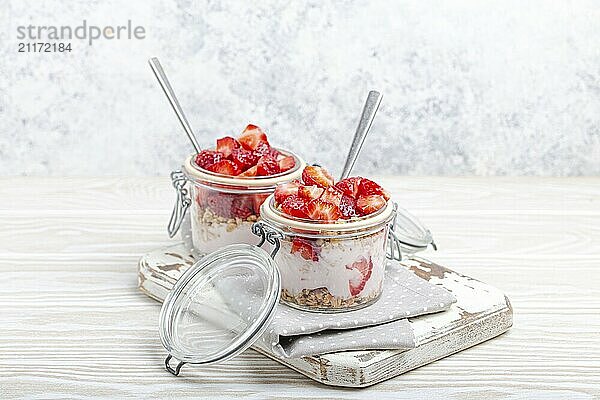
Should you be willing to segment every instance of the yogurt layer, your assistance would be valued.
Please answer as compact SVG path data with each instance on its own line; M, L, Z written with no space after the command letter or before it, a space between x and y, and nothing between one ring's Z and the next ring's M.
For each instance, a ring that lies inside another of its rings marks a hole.
M353 263L366 259L372 261L372 270L361 291L354 296L363 297L369 297L380 292L384 276L386 260L385 259L386 231L382 230L377 233L362 237L342 240L330 239L320 241L320 249L318 253L318 261L306 260L296 252L292 252L292 242L287 240L282 241L281 248L276 256L282 279L282 289L287 290L293 297L305 289L326 288L333 296L345 299L353 297L350 287L352 282L359 282L364 278L360 271L352 268Z
M252 221L238 219L233 222L206 222L197 216L195 212L192 212L191 226L192 240L194 248L198 251L204 253L209 253L231 244L244 243L254 245L258 243L258 237L252 233Z

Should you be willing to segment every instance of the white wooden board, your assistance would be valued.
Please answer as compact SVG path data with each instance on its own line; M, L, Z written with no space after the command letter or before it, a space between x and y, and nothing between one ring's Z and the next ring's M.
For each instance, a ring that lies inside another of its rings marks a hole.
M322 383L335 386L362 387L371 385L402 374L408 371L490 339L508 330L512 325L512 307L504 294L495 288L486 284L420 258L403 261L404 265L420 277L445 288L455 295L457 302L447 311L409 319L415 335L416 348L408 350L350 351L293 359L279 357L260 347L255 347L256 350L302 373L310 378ZM138 264L140 289L154 299L163 300L170 289L183 272L195 261L182 243L149 253L142 257Z

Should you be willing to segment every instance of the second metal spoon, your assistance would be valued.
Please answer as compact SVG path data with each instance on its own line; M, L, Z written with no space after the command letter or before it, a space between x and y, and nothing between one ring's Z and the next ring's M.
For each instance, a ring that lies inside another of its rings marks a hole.
M344 179L348 177L352 169L361 149L367 134L369 131L380 104L383 96L378 91L370 91L362 111L361 117L355 133L352 144L349 150L343 170L340 179Z

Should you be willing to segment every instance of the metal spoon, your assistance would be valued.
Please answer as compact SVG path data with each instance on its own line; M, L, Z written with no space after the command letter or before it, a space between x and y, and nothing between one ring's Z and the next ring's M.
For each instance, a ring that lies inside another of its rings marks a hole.
M353 139L352 144L349 150L343 170L340 179L344 179L348 177L352 169L361 149L367 134L369 131L383 96L378 91L370 91L362 111L362 114Z
M184 113L168 80L166 74L165 74L159 61L156 57L148 59L151 68L177 116L193 146L196 152L199 153L201 149L190 125L186 118Z

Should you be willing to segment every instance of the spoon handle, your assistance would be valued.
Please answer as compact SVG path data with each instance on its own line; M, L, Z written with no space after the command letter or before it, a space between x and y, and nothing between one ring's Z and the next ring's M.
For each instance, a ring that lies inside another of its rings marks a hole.
M187 120L185 115L170 84L168 79L159 61L155 56L148 61L159 83L170 103L184 129L194 148L197 154L201 151L200 147L189 123Z
M352 144L349 150L340 180L348 177L352 169L361 149L367 134L369 131L383 96L378 91L370 91L362 111L362 114L354 136Z

